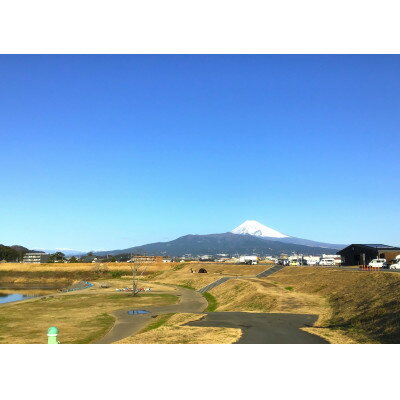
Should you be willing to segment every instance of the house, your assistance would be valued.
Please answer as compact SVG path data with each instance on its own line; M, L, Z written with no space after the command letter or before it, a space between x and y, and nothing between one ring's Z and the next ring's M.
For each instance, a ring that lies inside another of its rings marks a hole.
M36 252L37 253L26 253L23 257L22 262L25 263L44 263L48 262L49 258L49 254Z
M342 257L342 265L367 265L372 259L381 258L385 258L388 263L395 259L397 255L400 255L400 247L390 246L382 244L352 244L336 253Z

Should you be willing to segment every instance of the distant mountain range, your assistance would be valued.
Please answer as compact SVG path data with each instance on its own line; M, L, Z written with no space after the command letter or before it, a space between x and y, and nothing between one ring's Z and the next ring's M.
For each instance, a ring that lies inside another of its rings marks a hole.
M168 242L159 242L142 245L119 250L96 252L95 254L102 256L107 255L115 255L125 253L131 253L169 256L173 257L191 254L192 256L225 254L236 255L250 254L267 255L278 255L282 253L296 253L312 255L318 255L324 253L335 253L346 245L332 244L292 237L283 234L256 221L246 221L230 232L225 233L202 235L186 235Z
M36 250L34 251L43 252L49 254L53 254L57 252L62 252L65 256L69 257L70 256L80 256L85 255L88 253L86 252L70 249L66 249L60 248L62 249L46 249Z

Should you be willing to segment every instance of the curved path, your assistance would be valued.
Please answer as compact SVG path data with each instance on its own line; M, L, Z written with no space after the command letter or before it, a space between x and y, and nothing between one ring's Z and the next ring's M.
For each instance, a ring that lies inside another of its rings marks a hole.
M202 320L194 321L187 324L188 326L211 327L229 327L241 329L243 333L237 344L280 344L284 343L291 344L306 344L329 343L318 336L310 334L300 329L307 326L312 326L317 319L317 315L302 314L270 313L224 312L213 312L208 314ZM126 309L116 311L111 314L117 319L111 330L102 338L94 343L101 344L110 344L132 335L144 329L154 316L171 313L202 313L208 304L205 298L197 291L174 286L176 290L172 293L180 297L179 303L172 305L153 307L144 307L150 314L129 315Z
M153 317L157 315L173 313L202 313L208 305L207 300L199 292L171 285L164 285L166 286L175 287L175 292L164 292L181 297L178 304L155 307L144 307L150 314L130 315L128 314L126 309L116 311L110 314L116 318L116 322L109 332L104 337L94 343L101 344L107 344L112 343L134 334L146 327Z
M306 332L300 329L301 327L312 326L317 319L316 315L302 314L270 313L223 312L208 313L204 319L187 323L188 326L209 327L217 327L240 328L243 333L237 344L318 344L329 343L321 337Z

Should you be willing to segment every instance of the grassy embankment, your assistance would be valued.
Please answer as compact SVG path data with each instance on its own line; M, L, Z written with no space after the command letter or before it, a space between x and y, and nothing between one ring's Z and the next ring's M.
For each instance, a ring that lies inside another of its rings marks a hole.
M224 263L185 263L183 268L158 271L149 274L143 277L144 280L177 285L196 289L197 290L213 282L222 277L227 276L239 277L244 276L251 277L271 267L273 265L235 265ZM205 274L191 273L190 270L199 270L200 268L204 268L208 271Z
M343 333L352 340L363 343L373 342L390 343L400 343L400 273L343 271L332 269L301 267L289 267L279 272L267 280L279 285L290 285L294 287L295 292L313 295L317 295L326 299L330 312L324 317L320 318L316 327L308 329L321 335L331 332Z
M66 297L58 294L52 297L48 296L45 300L38 299L4 305L0 309L0 343L42 343L46 341L45 332L50 325L56 325L60 330L60 340L64 343L88 343L103 335L112 325L114 320L108 313L119 308L133 308L169 304L170 300L166 299L164 295L151 295L151 299L145 295L134 298L120 293L111 295L103 291L97 294L85 292L71 293ZM25 284L66 286L78 280L105 281L111 282L113 288L126 286L130 285L130 276L132 264L126 263L94 264L82 264L8 264L0 265L0 283L12 285L21 285ZM196 270L206 265L202 264L152 264L139 266L140 271L145 271L138 286L158 287L153 281L154 277L161 277L162 283L169 281L170 277L176 278L173 283L181 282L183 286L192 288L189 281L199 286L213 281L223 273L240 274L244 272L237 270L235 266L221 266L214 264L206 267L211 270L209 274L192 274L188 272L190 268ZM161 326L167 321L156 322ZM193 278L188 280L185 276ZM265 266L258 269L264 270Z
M214 297L211 310L220 311L233 311L291 313L311 313L319 316L317 323L306 330L324 337L332 343L372 343L376 342L389 343L400 343L400 301L398 297L400 286L400 275L395 273L349 271L331 268L311 267L288 267L268 278L243 280L233 279L211 290L210 294ZM157 281L185 285L198 289L216 280L222 275L250 275L257 271L248 272L247 266L209 265L207 274L190 274L187 268L177 272L165 271L157 276Z

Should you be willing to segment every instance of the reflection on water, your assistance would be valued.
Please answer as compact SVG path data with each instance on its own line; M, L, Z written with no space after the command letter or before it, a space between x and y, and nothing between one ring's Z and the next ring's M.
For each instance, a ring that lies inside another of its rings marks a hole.
M5 303L23 300L28 299L36 296L29 295L29 296L24 294L18 293L8 294L10 293L4 293L0 292L0 303Z
M18 289L11 289L11 290L4 288L0 288L0 304L5 303L13 302L32 298L49 294L50 292L54 292L56 290L36 290L28 289L30 290Z

